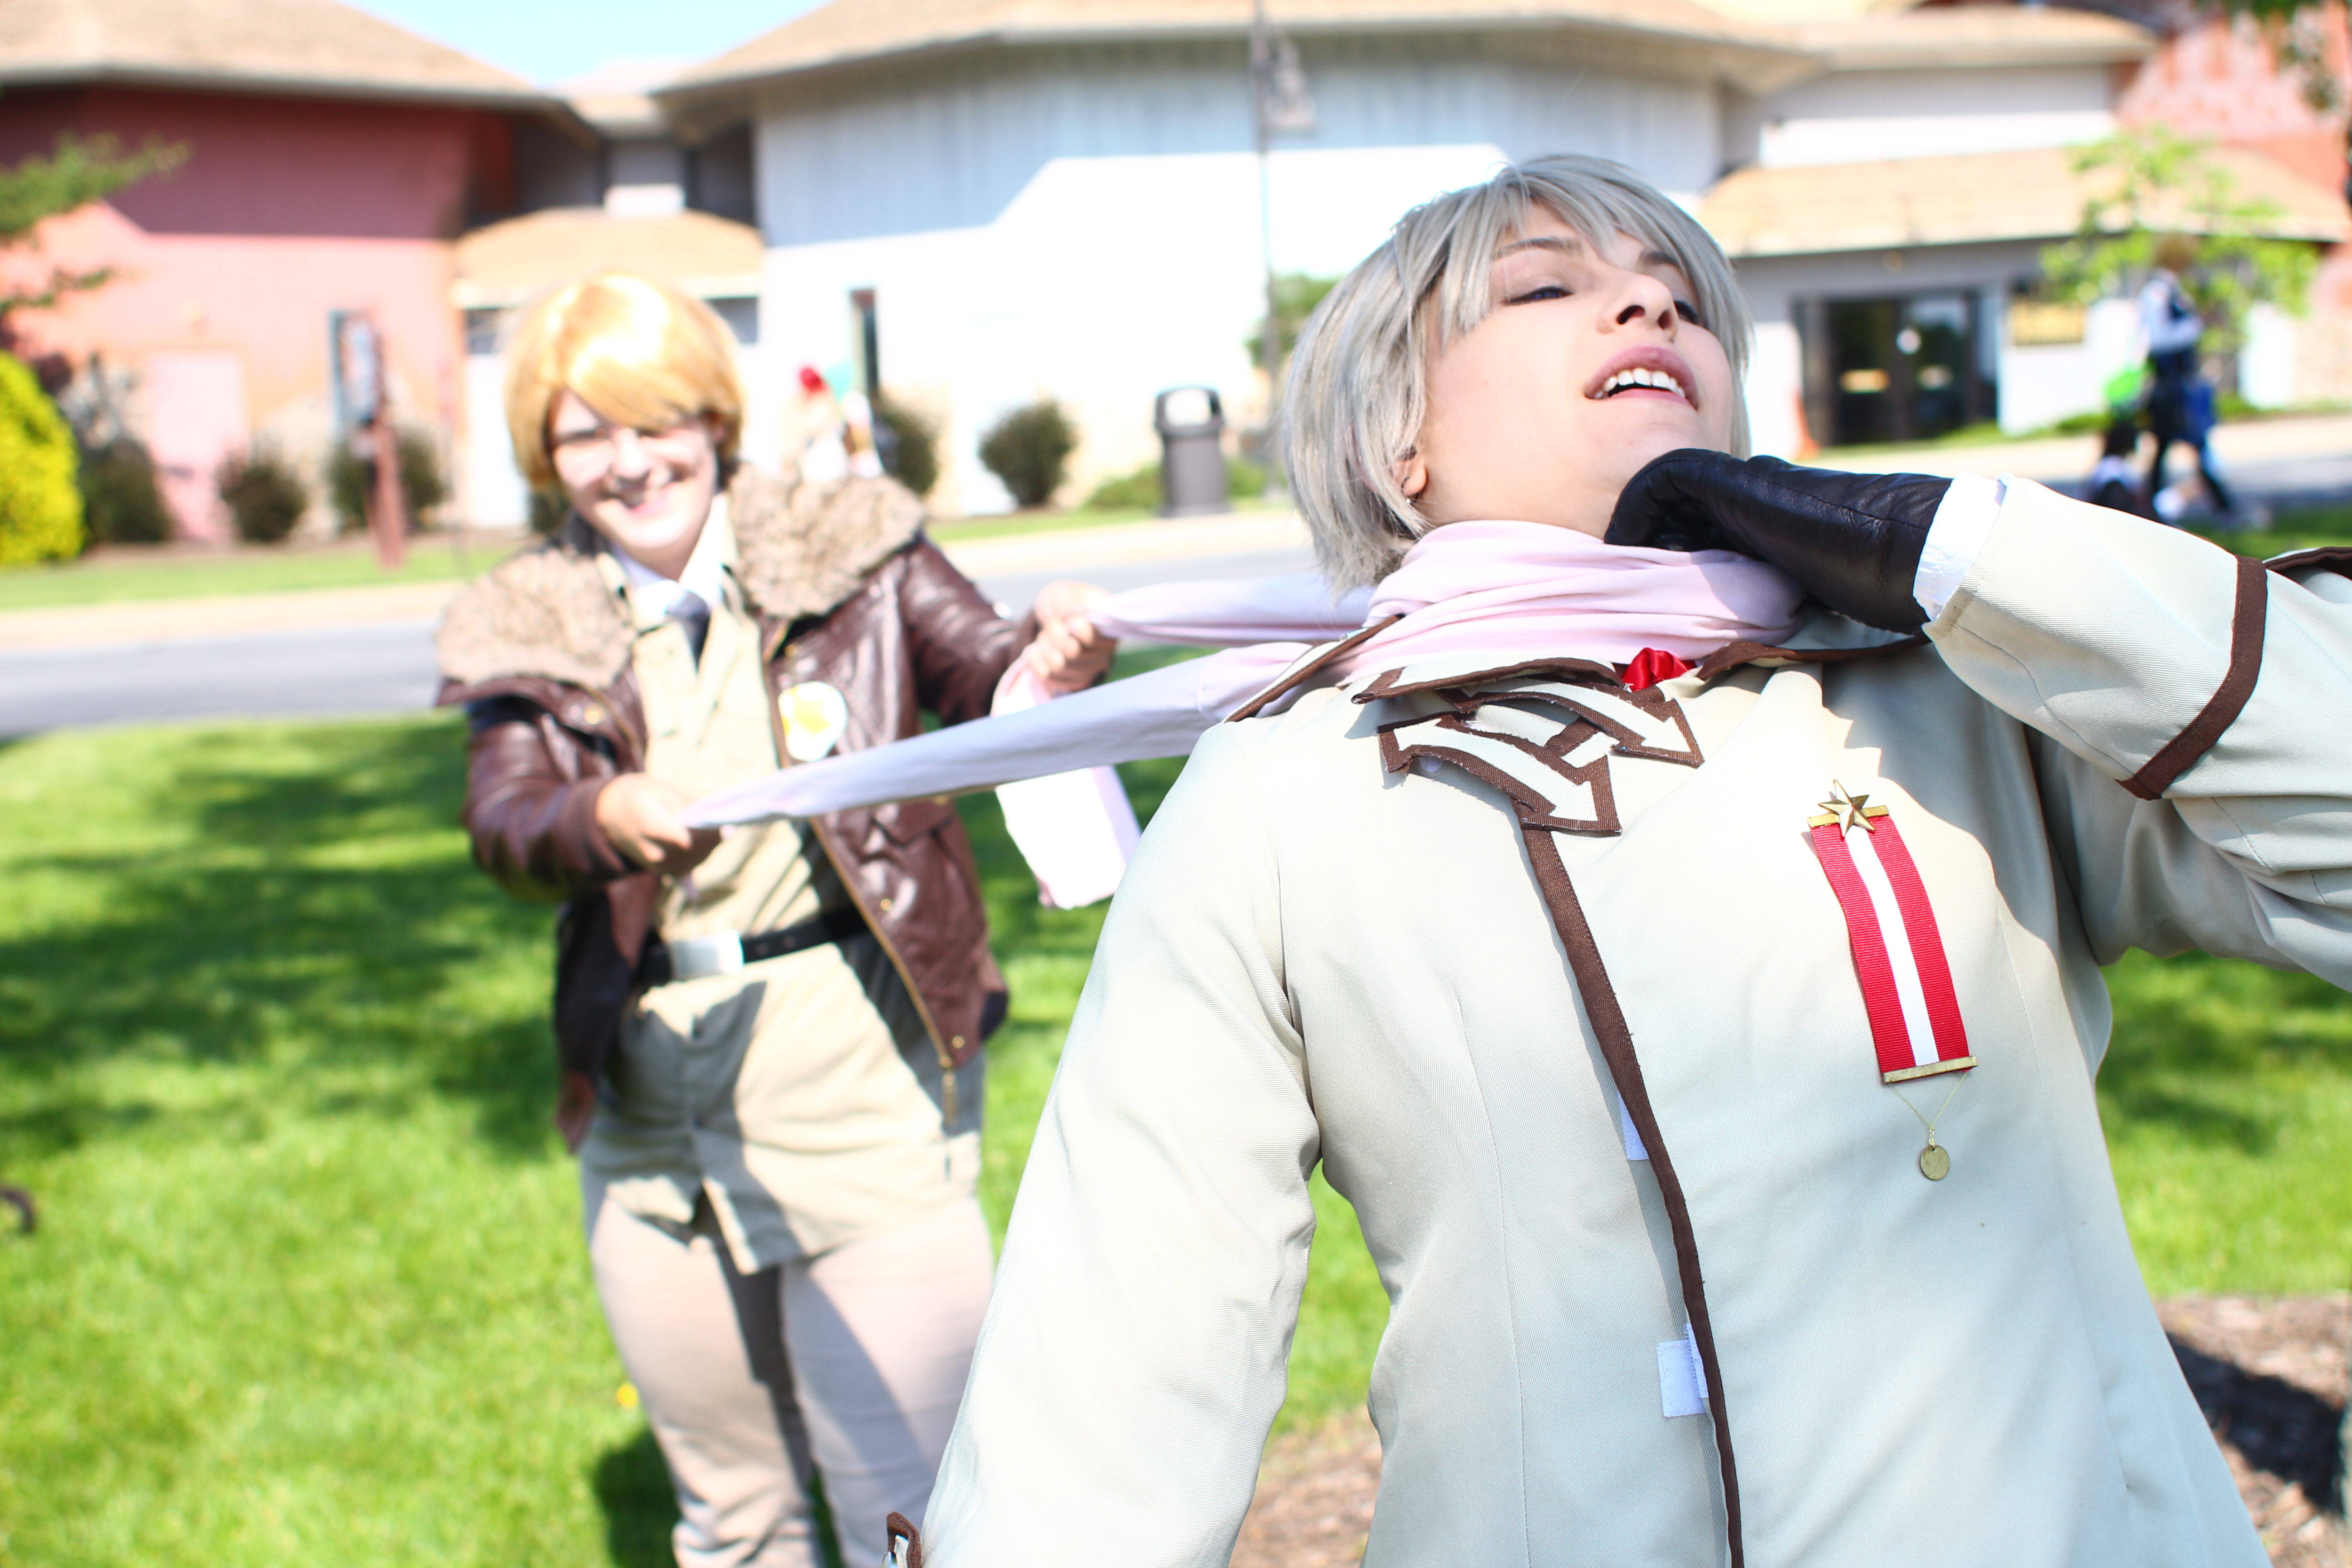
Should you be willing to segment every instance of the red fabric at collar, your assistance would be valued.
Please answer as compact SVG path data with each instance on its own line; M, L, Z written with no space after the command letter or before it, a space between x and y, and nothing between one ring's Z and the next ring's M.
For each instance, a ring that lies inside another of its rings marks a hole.
M1625 668L1623 682L1627 689L1634 690L1643 689L1686 672L1696 666L1670 652L1652 647L1643 647Z

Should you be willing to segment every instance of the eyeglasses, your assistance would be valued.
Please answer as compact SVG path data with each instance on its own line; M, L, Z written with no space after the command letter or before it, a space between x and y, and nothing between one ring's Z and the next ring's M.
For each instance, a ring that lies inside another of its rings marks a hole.
M601 425L588 429L557 433L550 438L551 461L568 482L583 483L604 476L616 466L625 446L682 466L698 459L709 440L708 428L700 419L691 419L666 428L642 429L625 426Z

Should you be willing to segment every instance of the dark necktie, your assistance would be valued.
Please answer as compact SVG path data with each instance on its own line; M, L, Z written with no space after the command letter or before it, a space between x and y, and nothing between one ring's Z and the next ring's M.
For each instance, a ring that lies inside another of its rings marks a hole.
M711 608L708 602L694 593L682 589L671 606L670 618L677 624L684 634L698 668L709 629Z

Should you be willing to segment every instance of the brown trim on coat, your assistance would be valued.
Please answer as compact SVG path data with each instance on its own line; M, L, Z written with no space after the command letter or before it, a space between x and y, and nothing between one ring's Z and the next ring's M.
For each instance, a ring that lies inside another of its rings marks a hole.
M1592 837L1612 837L1622 831L1606 753L1580 768L1569 766L1563 758L1517 736L1475 730L1457 716L1442 715L1434 720L1414 720L1383 727L1379 731L1384 770L1399 774L1424 758L1454 764L1504 794L1523 823L1550 830ZM1580 784L1591 788L1594 816L1589 819L1561 817L1553 811L1551 803L1532 794L1528 784L1478 756L1444 744L1400 745L1394 731L1418 725L1432 725L1439 731L1472 734L1526 754L1572 785ZM1586 725L1577 736L1580 741L1601 731ZM1573 725L1562 733L1577 733Z
M1331 663L1403 618L1401 612L1365 627L1312 655L1285 672L1228 715L1223 722L1237 722L1257 716L1265 707L1328 667Z
M1521 828L1535 877L1563 946L1585 1014L1627 1112L1643 1142L1667 1214L1685 1310L1706 1377L1708 1404L1719 1458L1730 1568L1744 1568L1742 1511L1722 1373L1705 1295L1704 1280L1687 1203L1651 1105L1630 1029L1554 838L1549 831L1530 823Z
M2322 546L2289 552L2265 560L2263 563L2267 570L2283 574L2307 567L2324 567L2340 575L2352 576L2352 546Z
M1921 633L1881 644L1853 648L1819 649L1795 649L1751 641L1734 642L1708 656L1693 672L1704 681L1712 681L1734 668L1767 659L1795 663L1834 663L1877 656L1927 646L1928 639Z
M1410 682L1402 679L1402 668L1381 672L1353 700L1360 704L1426 692L1451 692L1517 676L1538 673L1554 673L1571 683L1614 689L1622 685L1621 677L1612 666L1591 660L1559 656L1526 659L1514 663Z
M2242 711L2256 685L2263 657L2267 613L2268 572L2263 563L2251 557L2238 558L2229 663L2221 681L2201 710L2134 775L2121 784L2138 799L2156 800L2216 743Z
M1678 701L1660 698L1647 702L1638 700L1643 695L1626 689L1591 688L1676 726L1685 744L1680 751L1645 745L1638 731L1575 693L1582 688L1568 683L1541 682L1531 685L1507 686L1450 696L1465 715L1493 702L1534 702L1569 710L1587 726L1608 732L1617 742L1612 754L1696 767L1705 763L1696 738Z
M923 1568L924 1558L920 1531L901 1513L893 1510L886 1521L886 1568ZM908 1552L903 1557L898 1556L897 1547L901 1539L908 1543Z

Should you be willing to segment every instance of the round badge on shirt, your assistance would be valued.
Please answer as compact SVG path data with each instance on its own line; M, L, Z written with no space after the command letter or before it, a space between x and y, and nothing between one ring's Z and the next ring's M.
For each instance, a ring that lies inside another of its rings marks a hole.
M845 728L848 714L845 698L837 689L823 681L811 681L792 686L779 693L778 705L783 727L785 749L792 762L812 763L827 755L837 743Z

